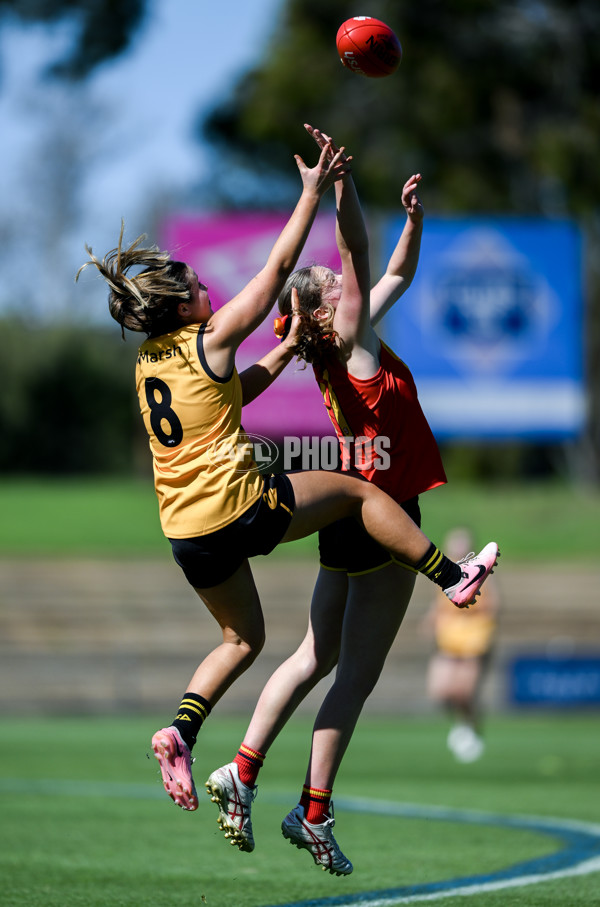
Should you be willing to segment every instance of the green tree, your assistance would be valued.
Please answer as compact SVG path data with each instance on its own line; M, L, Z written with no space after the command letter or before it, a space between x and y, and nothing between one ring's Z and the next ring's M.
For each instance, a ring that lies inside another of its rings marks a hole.
M0 472L7 473L68 474L132 472L135 468L138 450L145 445L133 377L137 344L123 344L118 330L96 330L92 332L68 327L34 328L23 319L0 321L3 342L3 380L0 386Z
M238 81L230 98L219 98L200 131L225 157L224 170L232 163L289 173L291 153L299 147L301 124L306 120L329 130L357 154L355 165L365 201L383 207L395 207L397 201L389 188L397 184L397 174L419 169L426 174L429 202L439 210L586 214L595 206L600 191L600 172L596 162L600 109L597 100L597 74L600 69L600 8L594 0L423 0L418 4L395 0L368 3L368 12L392 25L403 43L404 57L398 72L388 79L367 79L342 68L333 42L340 23L355 13L355 5L347 0L293 0L287 3L261 63Z

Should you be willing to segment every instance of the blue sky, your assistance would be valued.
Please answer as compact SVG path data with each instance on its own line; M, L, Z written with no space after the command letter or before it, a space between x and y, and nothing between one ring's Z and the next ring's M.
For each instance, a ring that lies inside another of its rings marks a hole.
M132 197L146 189L156 178L161 184L185 186L187 180L198 177L202 158L191 136L191 121L199 112L209 109L262 54L282 4L281 0L234 0L225 4L194 0L154 0L149 7L150 14L126 57L101 67L92 82L96 96L118 98L123 95L123 86L127 86L127 119L135 118L136 135L132 143L130 156L123 156L112 174ZM135 167L135 187L132 183L132 163Z
M164 197L206 176L207 158L192 137L192 124L200 112L207 111L262 56L285 0L231 0L225 5L196 0L152 0L146 20L126 54L99 67L85 85L70 96L65 87L48 84L40 77L45 65L57 58L72 36L67 23L52 26L23 24L17 18L6 19L0 33L2 80L0 88L0 197L0 236L9 238L0 251L0 266L3 275L0 305L12 294L14 285L30 279L34 296L60 294L66 274L82 261L84 240L102 253L115 244L121 216L137 233L150 228L144 221L155 197ZM47 148L60 137L60 116L81 142L86 166L79 195L83 210L75 216L65 209L64 242L57 254L56 226L43 209L49 180L57 193L61 188L47 167ZM86 110L103 109L102 118L86 124ZM29 263L24 273L21 258ZM58 261L64 259L64 275ZM33 278L37 266L44 269Z

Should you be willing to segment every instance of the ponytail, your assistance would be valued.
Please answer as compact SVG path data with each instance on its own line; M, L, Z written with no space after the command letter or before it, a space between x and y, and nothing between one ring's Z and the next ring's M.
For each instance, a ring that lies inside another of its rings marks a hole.
M175 330L180 325L177 310L179 302L189 300L190 294L186 263L171 260L167 252L160 251L157 246L144 247L142 243L147 238L145 234L140 235L128 248L123 249L124 222L122 221L117 247L106 254L102 260L95 256L89 245L84 246L91 260L84 263L76 274L76 281L87 266L94 265L109 286L108 302L110 314L120 324L123 338L125 329L156 336ZM128 273L132 267L142 267L141 271L133 275Z

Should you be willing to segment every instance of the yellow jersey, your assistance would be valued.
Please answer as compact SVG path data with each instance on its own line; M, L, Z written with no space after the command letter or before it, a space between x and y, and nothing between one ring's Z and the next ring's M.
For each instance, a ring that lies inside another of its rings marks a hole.
M465 658L482 656L491 649L495 635L497 623L495 616L487 607L486 597L488 593L485 585L473 609L459 609L440 590L438 596L438 605L435 616L435 631L436 643L439 651L451 657Z
M210 533L229 525L252 505L261 494L263 479L254 462L252 446L241 425L242 389L236 369L226 378L216 377L206 362L203 345L205 325L194 324L144 342L138 350L136 370L136 384L142 416L148 433L162 530L168 538L189 538Z

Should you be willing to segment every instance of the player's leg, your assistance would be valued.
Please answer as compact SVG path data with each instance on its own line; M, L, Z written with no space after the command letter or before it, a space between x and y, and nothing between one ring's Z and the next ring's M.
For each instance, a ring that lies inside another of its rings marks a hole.
M256 782L263 760L271 745L299 704L322 677L329 673L336 663L340 645L342 622L346 599L347 583L346 574L321 570L314 590L307 633L299 647L270 677L261 694L250 723L237 754L232 762L213 771L206 782L207 791L219 808L219 824L228 839L242 851L250 852L255 848L251 817L252 804L256 794Z
M427 690L429 698L435 703L450 709L454 695L455 665L456 659L442 652L436 652L430 659L427 672Z
M465 720L471 720L473 716L473 704L475 700L480 672L478 657L455 658L450 696L449 697L454 707Z
M342 642L335 681L324 700L314 725L311 755L304 788L300 802L283 820L282 831L285 837L298 847L309 851L315 863L335 874L348 874L352 872L352 864L342 852L333 835L334 818L331 794L336 774L365 701L378 680L388 652L400 626L414 587L415 575L396 565L390 565L375 572L349 578L349 592L344 619Z
M369 535L385 548L402 560L412 564L418 563L428 551L431 542L398 504L374 485L356 477L332 471L313 471L289 474L295 497L295 511L287 531L282 541L292 541L306 536L335 520L350 517L358 518Z
M441 587L449 598L459 607L466 607L475 600L481 586L496 564L499 546L489 542L478 555L457 564L446 557L427 537L400 506L382 491L370 483L346 474L322 471L292 473L289 477L294 491L296 504L293 516L282 541L292 541L306 536L337 519L352 516L358 519L370 536L399 560L415 568Z
M264 687L243 741L254 749L265 754L297 707L318 682L330 672L337 662L340 645L343 617L346 603L347 583L346 573L335 573L320 569L313 594L308 628L305 637L295 652L277 668Z
M248 669L263 648L265 637L264 620L259 596L249 564L246 559L232 577L217 586L196 591L221 628L223 639L222 643L210 652L198 667L191 680L188 689L200 693L214 705L238 677Z
M456 659L452 687L451 704L455 719L455 723L448 736L448 745L457 760L461 762L472 762L477 760L483 753L485 746L480 733L478 707L478 694L481 676L481 659L477 656Z
M152 739L152 746L160 767L164 788L175 803L185 809L194 810L199 806L191 770L192 760L191 753L200 726L212 708L236 679L250 666L261 650L264 643L264 622L259 598L247 559L229 579L213 587L195 590L217 621L222 631L222 642L205 657L196 670L187 687L179 709L171 725L156 732Z
M432 699L445 706L454 721L447 736L447 746L459 762L472 762L479 758L485 749L478 725L478 692L481 674L481 659L477 657L452 657L439 652L433 659L428 676L428 688Z
M349 579L349 591L342 637L342 643L335 680L324 700L314 725L311 758L306 780L311 787L332 789L337 772L365 702L377 683L390 648L396 636L407 609L415 584L416 575L396 565L391 565L378 571Z

